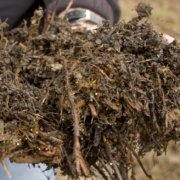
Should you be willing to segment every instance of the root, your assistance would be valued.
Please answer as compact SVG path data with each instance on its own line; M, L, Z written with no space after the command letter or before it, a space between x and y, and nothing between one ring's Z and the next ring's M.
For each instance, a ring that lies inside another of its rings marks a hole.
M141 168L144 173L149 179L153 179L151 175L148 173L140 159L137 154L131 146L131 145L128 144L124 142L128 148L132 153L133 155L136 159Z
M122 177L122 175L121 175L118 167L115 161L112 156L110 147L108 143L108 140L104 137L103 137L105 148L107 155L112 164L116 175L118 180L123 180Z
M60 18L63 19L64 19L64 18L66 14L73 4L74 2L74 0L70 0L69 3L63 13L61 13Z
M69 157L67 153L65 148L63 148L63 151L67 160L68 165L73 176L76 177L75 169L74 168L70 158Z
M74 94L69 81L69 73L67 67L67 62L65 58L63 59L65 74L65 78L66 88L67 92L71 107L73 120L74 121L73 126L74 124L74 141L73 152L75 159L76 170L79 176L80 175L81 175L83 171L83 173L85 176L89 176L90 174L90 172L86 161L83 157L83 155L81 151L79 136L80 138L80 127L79 123L80 121L80 117L78 111L77 104L76 106Z
M107 176L103 170L103 169L99 167L99 166L95 164L94 167L103 178L105 180L109 180Z

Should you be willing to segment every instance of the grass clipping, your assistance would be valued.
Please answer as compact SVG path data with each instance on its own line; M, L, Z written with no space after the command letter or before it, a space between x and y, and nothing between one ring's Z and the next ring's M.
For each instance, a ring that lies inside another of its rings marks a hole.
M5 23L0 23L0 153L1 162L8 157L13 161L20 163L36 163L43 162L50 166L59 166L64 173L76 176L82 175L89 176L93 171L91 167L98 169L104 178L108 176L117 179L127 179L127 169L132 169L133 176L134 159L137 159L147 176L151 177L144 169L139 157L152 150L160 154L166 150L167 145L170 140L179 140L180 114L180 46L176 41L168 45L164 41L161 34L153 30L150 24L144 20L146 11L140 7L138 16L127 23L121 22L112 27L106 23L96 33L86 32L73 32L66 23L56 20L47 25L43 33L39 34L38 29L41 16L39 11L36 11L29 29L25 25L7 32ZM106 168L110 163L112 171Z

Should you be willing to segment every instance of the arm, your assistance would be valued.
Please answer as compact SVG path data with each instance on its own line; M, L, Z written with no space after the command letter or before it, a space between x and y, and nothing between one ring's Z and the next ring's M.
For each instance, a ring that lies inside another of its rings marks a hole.
M0 19L3 21L7 20L8 23L10 27L10 29L15 26L23 19L26 14L31 8L34 4L35 4L36 0L5 0L1 0L0 5Z

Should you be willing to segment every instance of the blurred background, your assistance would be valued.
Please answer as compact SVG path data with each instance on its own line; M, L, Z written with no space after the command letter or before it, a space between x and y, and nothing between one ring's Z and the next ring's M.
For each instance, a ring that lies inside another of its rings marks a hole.
M160 32L168 34L174 37L179 41L180 41L180 0L120 0L120 4L122 12L121 16L121 20L125 20L125 21L129 20L136 15L135 8L139 2L145 2L151 5L153 9L152 14L149 20L152 24L154 28ZM158 157L152 152L146 155L142 160L148 172L152 174L154 180L180 180L180 147L177 143L175 146L175 143L171 142L167 150L166 154L162 154L164 155ZM137 172L136 174L137 180L147 180L146 176L143 173L139 166L137 164L136 168Z
M121 11L122 11L121 18L123 20L128 20L135 16L136 15L135 8L139 2L143 2L147 3L151 5L153 9L152 14L150 18L150 20L155 28L155 29L159 31L170 35L173 36L179 40L180 40L180 0L118 0L120 1Z

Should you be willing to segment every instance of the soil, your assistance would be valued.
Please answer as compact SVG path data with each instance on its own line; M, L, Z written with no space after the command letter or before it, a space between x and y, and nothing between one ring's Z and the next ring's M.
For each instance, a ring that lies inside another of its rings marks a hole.
M104 179L127 179L129 169L132 179L135 179L135 160L139 163L147 177L151 178L139 158L152 150L160 156L166 149L169 141L174 140L178 141L180 137L179 129L180 125L180 101L179 97L180 93L179 85L180 81L180 47L177 41L167 45L164 41L161 34L155 31L146 20L151 13L151 8L141 3L137 9L138 15L127 23L121 22L112 28L107 22L96 33L86 32L73 32L66 22L54 20L50 15L42 34L39 34L39 25L42 12L38 10L33 17L31 25L28 29L24 23L21 27L8 32L5 23L0 24L0 99L0 132L1 136L0 143L0 161L7 157L16 162L36 163L43 162L50 167L60 167L65 174L76 176L83 175L88 176L93 173L92 167L102 175ZM110 164L110 171L104 170Z

